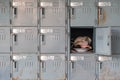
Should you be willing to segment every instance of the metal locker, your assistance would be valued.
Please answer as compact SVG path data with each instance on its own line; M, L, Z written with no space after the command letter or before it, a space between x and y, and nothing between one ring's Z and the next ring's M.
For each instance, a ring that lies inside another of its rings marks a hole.
M41 30L40 39L41 37L40 41L41 49L41 53L65 53L65 28L63 27L41 27L41 28L40 32Z
M96 59L94 54L85 53L83 54L72 54L71 57L71 65L70 76L70 80L96 80L96 70L95 72L96 68Z
M13 8L12 25L15 26L37 26L37 0L13 0L12 4Z
M10 1L8 0L0 0L0 26L9 26L10 24L10 11L9 13L10 9Z
M37 52L37 48L38 50L37 45L37 28L35 27L15 27L17 28L13 27L12 31L13 43L13 52Z
M62 27L63 26L64 28L65 24L65 17L66 19L65 12L66 10L65 9L66 5L64 4L66 3L65 0L41 0L40 5L40 16L41 26L57 26L55 27L60 26Z
M120 12L120 7L119 3L120 5L120 0L99 0L98 5L98 25L103 26L119 26L120 24L119 20L120 22L120 14L119 16Z
M109 27L101 27L103 28L98 27L100 28L95 28L95 37L96 35L95 41L95 45L96 49L95 50L96 54L105 55L111 55L111 28Z
M112 27L111 30L111 45L112 53L115 54L120 54L120 48L119 50L120 44L120 27Z
M70 13L71 13L70 16L71 25L72 27L77 26L85 26L83 27L88 26L95 26L97 17L96 6L95 4L96 0L71 0L70 4L71 8Z
M120 56L118 55L114 55L116 56L111 56L111 60L109 55L108 59L109 57L108 61L107 59L102 61L99 65L99 80L119 80L120 78ZM102 56L100 59L102 60Z
M13 69L13 73L12 80L39 80L37 79L38 71L38 59L37 54L13 54L13 58L12 56L13 60L12 59L13 67L12 71Z
M10 75L11 71L10 68L11 70L10 59L10 55L8 54L4 54L0 53L0 80L10 80Z
M65 80L66 79L65 70L66 72L65 67L65 55L63 54L41 54L41 58L40 56L41 62L41 70L40 68L41 72L40 70L41 75L39 76L41 76L41 80Z
M10 52L10 28L8 27L0 27L0 52Z

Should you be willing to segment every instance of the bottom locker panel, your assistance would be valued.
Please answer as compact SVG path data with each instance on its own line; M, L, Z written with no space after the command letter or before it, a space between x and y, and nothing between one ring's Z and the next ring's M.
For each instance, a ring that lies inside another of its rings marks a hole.
M8 54L0 54L0 80L10 80L10 70L11 72L10 67L11 69L10 62L10 55Z
M96 71L96 59L94 54L88 54L84 53L86 54L72 54L71 57L71 63L70 78L72 80L95 80L96 78L96 74L95 76L96 72L95 69Z
M108 57L109 60L102 61L100 65L99 76L99 80L120 80L120 56L118 55L116 56L112 56L110 60Z
M41 74L41 77L40 75L41 79L42 80L65 80L66 76L65 78L65 70L66 72L65 67L65 55L63 54L41 54L41 72L40 70Z
M13 54L13 58L12 56L13 60L13 75L12 80L37 80L38 69L37 65L38 67L38 58L36 54Z

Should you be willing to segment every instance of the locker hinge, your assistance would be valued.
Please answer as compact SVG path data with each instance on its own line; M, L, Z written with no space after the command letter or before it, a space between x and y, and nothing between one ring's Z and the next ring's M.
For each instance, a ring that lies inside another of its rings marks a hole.
M12 56L10 56L10 60L12 60Z
M40 31L38 28L38 33L39 35Z
M12 34L12 29L10 29L10 34Z
M65 24L67 25L67 20L65 20Z

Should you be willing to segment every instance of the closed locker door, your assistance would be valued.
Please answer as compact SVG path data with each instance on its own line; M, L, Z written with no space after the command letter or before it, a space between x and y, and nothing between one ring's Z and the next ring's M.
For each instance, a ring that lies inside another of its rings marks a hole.
M2 54L1 52L0 57L0 80L10 80L10 75L11 71L10 68L11 70L10 59L10 55L8 54Z
M12 5L13 7L12 24L15 26L36 26L37 24L37 0L13 0L12 4L13 3Z
M111 55L111 28L109 27L106 27L102 28L96 28L95 31L95 37L96 35L95 40L95 45L96 49L95 50L96 54L105 55Z
M40 17L41 21L40 19L41 23L41 26L62 26L60 27L65 26L65 0L41 0L40 5Z
M8 0L0 0L0 26L9 26L10 24L10 11L9 13L10 9L10 1Z
M65 70L66 72L65 67L65 55L63 54L49 54L51 55L45 54L41 54L41 70L40 68L41 72L40 70L40 76L41 80L65 80L66 79L65 76Z
M95 72L96 68L96 64L95 66L96 62L95 55L91 54L73 54L75 55L71 55L71 68L70 72L71 76L70 74L70 80L95 80L96 78L96 70Z
M13 58L12 56L13 60L13 62L12 60L13 65L12 69L13 67L12 71L13 69L12 73L13 72L12 80L39 80L37 79L38 69L38 63L37 59L38 61L37 57L38 58L36 54L18 54L20 55L16 54L13 54Z
M19 27L15 28L15 26L12 31L14 32L12 33L13 39L13 52L37 52L37 28L35 27Z
M8 27L0 27L0 52L10 52L10 28Z
M96 11L95 0L71 0L70 4L71 8L71 9L70 13L71 11L70 17L71 25L72 27L77 26L85 26L83 27L88 26L95 26L95 21L97 16L96 12L97 13Z
M99 65L99 80L119 80L120 78L120 56L118 55L114 56L112 56L110 60L109 56L108 59L102 61ZM101 58L102 60L102 57Z
M120 2L119 0L99 0L98 5L98 23L101 27L101 25L104 26L119 26L120 25L119 20L120 22L120 14L119 16L120 12L120 4L119 6Z
M112 53L115 54L119 54L120 52L120 48L119 50L120 44L120 27L112 27L111 30L111 34L112 32L111 37L111 43L112 47L111 45Z
M65 51L65 28L61 27L42 27L41 30L40 39L41 37L40 41L41 47L41 53L64 53Z

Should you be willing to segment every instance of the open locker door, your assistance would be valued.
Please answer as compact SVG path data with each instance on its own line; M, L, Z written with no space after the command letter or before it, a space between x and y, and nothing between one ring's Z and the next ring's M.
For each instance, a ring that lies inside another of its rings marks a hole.
M100 27L95 29L96 33L96 40L95 38L96 42L96 54L103 55L111 55L111 28L109 27L101 27L103 28Z

